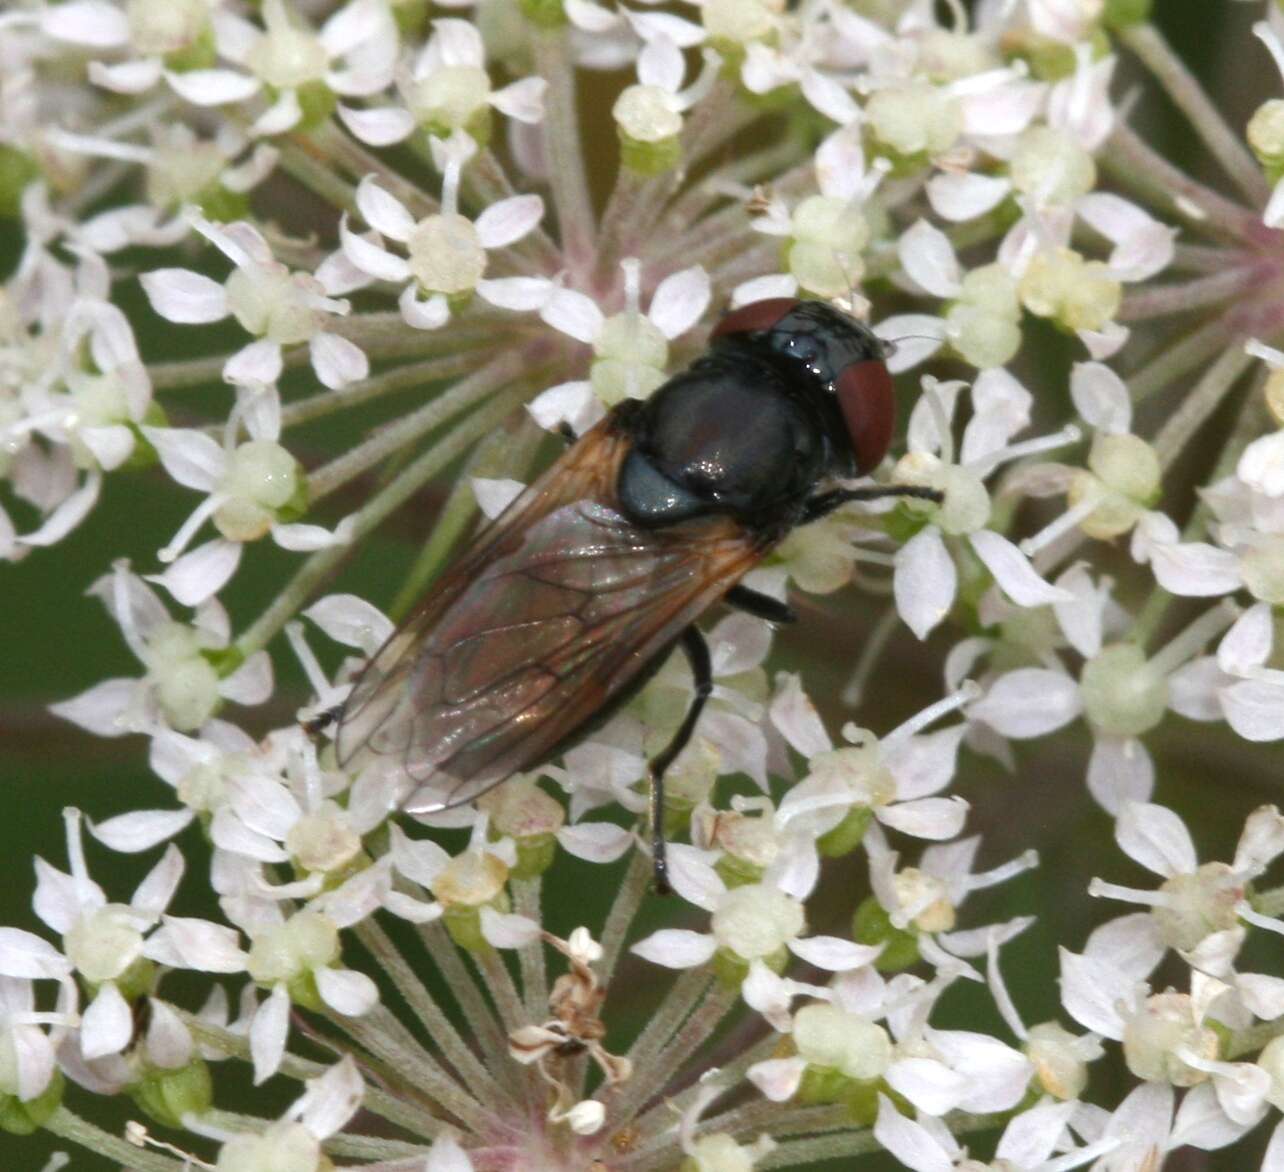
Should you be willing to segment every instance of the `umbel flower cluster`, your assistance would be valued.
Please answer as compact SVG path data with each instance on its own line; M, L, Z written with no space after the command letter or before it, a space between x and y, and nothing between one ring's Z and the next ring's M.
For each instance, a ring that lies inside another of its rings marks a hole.
M681 0L449 0L11 0L0 12L0 213L17 221L22 250L0 293L0 563L36 559L78 527L136 526L111 514L105 482L137 478L190 504L146 558L87 567L84 586L138 667L52 705L57 718L121 744L152 772L147 808L65 809L66 852L36 860L32 918L0 930L0 1126L6 1167L109 1162L143 1172L327 1172L345 1166L396 1172L741 1172L863 1157L923 1172L1156 1172L1178 1148L1217 1152L1203 1168L1284 1170L1284 815L1245 800L1229 857L1211 859L1173 808L1153 752L1178 728L1214 727L1278 781L1284 755L1284 33L1280 5L1209 0L1205 20L1243 31L1234 55L1256 111L1233 126L1151 22L1148 0ZM460 808L406 815L412 783L395 752L341 762L322 720L475 525L499 514L561 443L628 399L642 400L703 349L722 311L772 296L830 300L887 339L908 422L872 481L941 495L849 506L794 532L744 579L822 632L872 614L859 656L822 670L778 671L771 625L745 613L709 616L713 696L667 780L671 897L652 893L647 764L683 722L693 682L680 656L563 754ZM1041 936L1038 856L1020 836L1040 819L1029 745L1056 733L1077 808L1123 851L1074 890L1125 907L1082 939ZM404 581L365 599L330 583L391 516L441 483L439 518ZM1164 92L1211 163L1206 179L1180 169L1138 129L1150 93ZM266 609L234 625L224 602L264 541L298 555ZM981 772L1009 796L1002 844L984 844L959 787ZM912 705L874 730L847 719L892 664ZM1035 1001L1012 973L1034 937L1059 953L1059 984ZM322 416L353 421L341 451L295 438ZM971 893L1000 885L1035 915L996 917ZM147 860L133 892L112 881L122 852ZM310 695L274 685L284 662L302 664ZM1225 770L1206 778L1205 804L1228 802ZM209 917L176 914L204 894Z

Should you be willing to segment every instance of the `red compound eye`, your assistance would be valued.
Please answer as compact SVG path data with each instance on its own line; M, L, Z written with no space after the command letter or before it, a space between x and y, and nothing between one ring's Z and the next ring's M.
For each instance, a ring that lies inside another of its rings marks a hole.
M712 331L711 339L737 333L761 331L772 328L788 313L800 303L795 298L770 298L745 305L725 315Z
M863 474L876 467L888 452L891 442L895 416L895 400L893 382L885 364L878 359L852 363L842 371L836 383L837 397L856 456L858 471Z

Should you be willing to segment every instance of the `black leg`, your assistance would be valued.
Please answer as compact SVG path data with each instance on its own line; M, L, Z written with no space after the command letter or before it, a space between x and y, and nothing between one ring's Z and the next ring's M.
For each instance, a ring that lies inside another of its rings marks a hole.
M772 623L783 624L796 622L797 617L794 611L785 603L742 585L733 586L724 597L723 601L729 606Z
M558 426L557 431L568 447L576 443L578 438L574 430L568 422L562 421Z
M682 723L666 748L650 762L651 792L650 807L655 890L661 895L671 892L667 871L666 845L664 835L664 799L663 774L689 742L701 712L712 690L711 660L708 645L699 629L693 625L685 629L679 640L692 669L695 685L695 695Z
M343 703L322 711L305 721L301 722L301 726L306 735L315 740L319 737L322 732L338 721L343 711Z
M905 497L928 500L940 504L945 496L940 490L916 486L873 486L866 488L833 490L816 495L806 502L800 523L807 523L822 518L842 505L854 501L876 500L888 497Z

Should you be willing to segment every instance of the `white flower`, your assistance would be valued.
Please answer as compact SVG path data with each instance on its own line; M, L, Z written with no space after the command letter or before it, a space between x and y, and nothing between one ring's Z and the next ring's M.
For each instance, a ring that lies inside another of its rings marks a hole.
M192 226L236 266L223 285L187 269L163 269L144 274L141 280L156 312L171 321L190 325L218 321L230 315L257 339L231 357L224 367L224 378L235 384L274 384L282 373L282 348L307 342L313 367L320 382L333 389L367 376L369 367L365 354L349 340L324 328L327 315L347 315L350 303L328 297L322 283L308 273L293 272L273 258L271 248L260 232L246 221L218 226L192 209L186 213Z
M256 652L223 676L210 657L228 647L231 629L225 610L213 599L198 605L191 626L173 620L153 591L122 562L91 586L88 592L99 597L118 624L127 645L146 670L142 679L112 678L94 686L77 697L50 706L50 711L100 736L116 737L132 732L154 732L165 726L184 732L201 728L210 720L224 699L243 704L261 704L272 692L271 662L265 651Z
M554 288L540 311L541 318L553 328L593 348L594 357L588 379L558 385L538 395L529 408L538 423L550 430L565 420L579 433L602 417L604 409L627 398L644 399L667 379L669 343L692 328L700 320L709 304L711 289L708 274L699 266L669 274L655 285L647 313L641 311L641 263L632 257L620 262L624 280L624 310L608 317L591 297L570 289Z
M542 305L552 287L548 279L529 277L485 278L489 250L499 250L521 239L536 227L543 214L543 200L537 195L513 196L491 205L473 222L458 212L458 190L461 169L476 147L468 136L459 131L448 140L433 140L433 151L444 173L441 211L418 220L396 197L381 188L373 174L363 179L357 190L357 208L377 235L373 241L353 232L343 219L340 229L345 258L366 276L366 284L379 280L403 285L399 303L404 321L417 329L438 329L450 318L451 302L459 303L475 293L494 306L514 310L533 310ZM383 247L382 236L404 246L407 256L401 257Z
M495 91L486 68L486 56L482 36L474 25L461 19L440 19L433 21L433 33L411 64L396 79L405 105L362 109L341 105L338 113L353 134L373 146L386 146L404 140L420 125L433 135L445 138L457 131L466 132L484 143L490 134L490 111L495 110L522 123L535 124L543 120L543 103L547 80L535 76L523 78Z
M907 454L896 464L894 482L934 488L945 494L941 505L909 500L904 506L911 513L924 515L929 522L896 553L894 583L898 612L921 640L948 615L957 591L958 571L945 539L963 537L1009 599L1021 607L1036 607L1070 600L1067 592L1044 581L1015 544L987 527L992 506L984 480L1000 463L1072 441L1078 434L1072 427L1050 437L1010 445L1007 441L1027 424L1030 394L1004 370L982 371L972 388L973 415L965 429L957 464L950 423L963 382L939 383L930 377L923 380L923 392L910 418ZM878 332L890 327L890 318Z
M301 468L280 442L280 402L274 387L238 386L238 407L230 415L222 446L203 432L186 429L146 427L144 431L171 477L182 485L208 494L158 556L170 568L154 578L185 605L199 605L214 596L230 579L239 564L244 544L270 534L277 545L290 550L310 551L350 541L353 519L345 518L333 531L295 521L306 498L306 481ZM212 520L221 536L184 555L184 550L207 520ZM243 422L249 438L238 443L238 429Z
M257 118L249 130L256 137L282 134L332 108L334 95L363 96L379 92L391 82L398 45L398 32L389 6L382 0L352 0L331 14L317 33L282 0L265 0L262 7L263 29L241 17L222 11L214 22L220 54L243 67L246 72L217 68L165 74L171 87L186 100L198 106L214 106L243 101L264 89L274 100Z

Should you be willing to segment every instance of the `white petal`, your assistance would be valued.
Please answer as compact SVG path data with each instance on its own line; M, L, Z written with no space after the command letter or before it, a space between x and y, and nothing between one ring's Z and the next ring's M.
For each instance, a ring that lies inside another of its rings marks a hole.
M544 96L547 89L547 81L541 77L527 77L514 82L491 94L488 103L509 117L525 124L536 124L542 121L544 116Z
M163 585L182 605L195 606L213 597L231 579L239 564L243 547L240 543L217 538L179 557L161 575L149 575L148 580Z
M585 429L579 422L595 414L600 418L603 410L599 401L593 393L589 381L579 380L556 385L544 391L528 404L528 412L543 429L550 431L557 429L561 423L566 422L580 435Z
M1076 363L1072 371L1070 389L1075 408L1083 419L1097 430L1112 434L1121 434L1130 431L1132 411L1130 396L1124 383L1113 370L1099 362Z
M503 248L527 235L538 223L543 216L544 205L541 197L533 194L510 197L486 208L477 219L475 226L479 241L485 249Z
M969 172L940 172L927 182L927 195L933 209L945 220L956 222L971 220L993 209L1011 190L1008 179Z
M120 1052L130 1041L133 1031L133 1016L128 1004L112 981L107 981L101 985L93 1001L82 1016L80 1036L82 1054L87 1061Z
M171 88L183 99L199 106L213 106L242 101L257 93L261 84L257 78L231 70L205 69L178 73L167 71L165 77Z
M952 246L945 234L921 218L901 236L897 245L899 258L906 274L922 288L936 296L946 298L957 295L960 289L960 269Z
M226 456L223 449L212 437L191 429L145 427L143 432L158 454L165 469L173 479L184 486L206 492L212 492L220 482L226 468Z
M774 1102L783 1102L792 1098L799 1086L807 1067L806 1060L797 1057L764 1060L751 1066L746 1073L748 1078L766 1098Z
M895 374L901 373L927 360L943 345L946 339L945 323L941 318L922 314L903 314L886 318L873 327L874 333L881 338L895 344L895 351L888 358L886 364L890 373Z
M351 594L328 595L302 612L334 641L371 654L393 633L393 624L371 604Z
M934 1115L942 1115L955 1108L966 1090L966 1080L939 1061L923 1058L909 1058L893 1062L884 1075L887 1083L921 1111Z
M133 432L125 425L111 425L104 427L82 427L79 431L79 436L101 468L106 471L111 471L117 468L127 460L132 453L135 445Z
M254 1072L254 1084L259 1085L275 1073L283 1056L289 1024L290 1000L284 984L277 984L270 995L256 1010L249 1033Z
M90 823L89 829L94 838L116 851L124 853L135 853L149 849L173 837L190 824L195 815L191 809L153 810L136 811L115 816L100 823Z
M964 799L956 796L947 798L926 798L898 803L878 809L878 818L884 825L915 837L939 841L952 838L961 832L970 806Z
M798 286L796 278L788 274L773 274L767 276L751 279L735 287L730 298L730 307L733 309L762 300L779 297L791 297L797 292Z
M1094 799L1109 813L1117 814L1126 802L1148 801L1154 788L1154 769L1153 762L1143 743L1133 736L1128 738L1098 735L1095 740L1087 771L1087 786Z
M1245 449L1237 465L1237 473L1240 479L1252 489L1269 497L1284 497L1284 429L1256 439Z
M1075 214L1115 244L1108 263L1114 277L1119 280L1131 282L1146 280L1166 268L1173 258L1176 230L1156 220L1140 207L1114 194L1103 192L1091 192L1076 203Z
M323 331L314 335L310 343L310 353L313 367L320 382L329 389L337 389L365 378L369 375L369 360L363 351L353 342L336 334Z
M785 674L771 703L769 713L771 721L794 749L807 758L833 748L832 742L814 705L802 689L801 680L797 674Z
M473 1164L467 1155L459 1145L452 1134L447 1131L442 1133L434 1141L423 1172L474 1172Z
M1047 669L1023 668L1004 674L991 686L986 695L968 708L968 715L974 719L982 720L1004 736L1019 739L1038 737L1062 727L1079 714L1081 707L1077 683L1064 673Z
M128 44L131 34L128 20L124 10L102 0L74 0L69 3L49 6L40 12L39 26L42 32L57 40L97 49L117 48Z
M298 1119L317 1140L324 1140L340 1131L359 1109L364 1093L364 1082L351 1055L345 1055L343 1059L319 1077L308 1082L306 1093L297 1100L289 1110L289 1116Z
M990 571L998 585L1009 598L1020 606L1030 607L1070 601L1074 598L1068 592L1049 583L1036 572L1026 556L1008 539L991 530L981 530L968 537L973 550Z
M1091 658L1099 652L1103 644L1103 627L1106 599L1104 593L1099 593L1087 569L1077 563L1064 572L1057 580L1056 585L1071 595L1070 600L1054 603L1054 609L1059 625L1072 647L1086 658Z
M411 276L408 262L351 231L347 224L346 214L340 221L340 233L343 250L348 259L358 268L375 278L395 282L403 282Z
M687 844L675 843L669 846L669 878L674 890L684 899L698 907L711 912L716 908L719 899L726 892L726 885L713 866L713 855L709 852Z
M283 368L281 346L277 342L264 338L252 342L230 357L223 367L223 377L228 382L241 385L268 384L275 383L280 376Z
M630 951L646 960L671 968L688 968L703 964L710 960L716 950L716 942L711 935L680 929L663 929L634 944Z
M591 298L573 290L559 289L554 291L540 311L540 318L554 328L584 343L591 344L601 326L604 319L602 312Z
M851 124L860 114L860 107L846 89L833 79L813 69L805 69L802 75L800 88L808 103L823 115L841 126Z
M416 226L415 218L397 198L386 191L377 183L375 176L371 175L365 177L358 185L356 193L357 208L368 225L383 236L404 244L409 238Z
M789 950L807 963L829 971L844 972L873 963L882 950L881 946L871 946L858 944L833 936L816 936L789 941Z
M520 312L529 312L541 309L554 289L554 284L546 278L534 277L507 277L503 278L483 278L477 282L476 291L485 300L494 306Z
M62 978L72 971L72 964L53 945L32 933L21 929L0 926L0 974L11 977L27 979Z
M1241 582L1238 560L1234 554L1206 543L1153 544L1150 551L1150 562L1156 578L1160 585L1172 593L1185 596L1217 596L1236 590Z
M350 1017L361 1016L375 1007L379 1001L377 985L363 973L341 968L323 967L314 971L318 991L323 1001L337 1013Z
M291 88L281 91L274 102L250 124L248 132L252 138L271 137L283 134L292 129L302 120L303 112L296 89Z
M484 907L481 912L481 924L483 936L495 948L517 948L529 945L540 938L540 925L526 916L499 913L492 908Z
M94 84L117 93L130 94L140 94L153 87L161 78L163 66L159 59L153 58L110 64L94 61L88 63L88 78Z
M450 314L448 303L444 295L437 293L423 300L419 299L416 285L413 281L405 287L399 297L398 303L403 319L415 329L434 330L440 328L449 320Z
M1123 805L1116 824L1115 837L1119 845L1132 859L1153 872L1167 879L1183 873L1193 873L1198 865L1194 844L1181 818L1174 812L1160 805L1133 802Z
M219 695L241 705L254 705L265 702L271 695L273 680L270 658L265 650L253 654L229 676L219 683Z
M557 834L557 839L564 849L576 857L597 863L610 863L623 856L632 844L634 837L625 829L608 822L592 822L565 826Z
M1134 985L1133 978L1102 959L1072 953L1061 948L1061 1000L1066 1012L1083 1026L1105 1037L1119 1040L1123 1037L1124 1019L1121 1015L1120 1001L1129 995Z
M954 1167L952 1156L938 1144L927 1129L906 1117L884 1096L880 1094L878 1116L874 1130L875 1139L902 1165L916 1172L950 1172Z
M1235 732L1249 741L1268 742L1284 738L1284 686L1267 681L1252 681L1237 682L1221 693L1221 702L1227 721Z
M685 73L685 64L681 51L671 39L661 36L648 40L642 47L637 64L637 76L640 84L659 88L675 94L680 87Z
M213 973L236 973L244 970L249 956L240 947L238 932L230 927L195 918L165 916L163 926L148 939L144 953L153 959L171 966Z
M671 340L684 333L698 322L708 307L711 297L710 278L703 268L696 266L665 277L655 289L647 316L666 338Z
M953 604L957 588L957 570L938 530L931 525L923 529L895 554L894 593L898 613L919 639L923 639L945 618Z
M224 287L210 278L185 269L169 268L145 273L140 276L140 281L155 311L167 320L185 324L197 324L218 321L228 315Z
M115 737L124 735L135 730L121 721L122 715L130 706L140 685L139 681L121 678L104 681L69 700L49 705L49 710L56 715L73 723L98 736Z
M340 104L337 109L338 116L355 137L368 145L378 147L388 146L402 141L412 133L416 124L413 116L408 110L398 107L384 107L360 109Z

